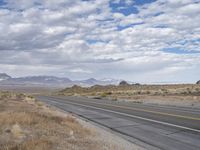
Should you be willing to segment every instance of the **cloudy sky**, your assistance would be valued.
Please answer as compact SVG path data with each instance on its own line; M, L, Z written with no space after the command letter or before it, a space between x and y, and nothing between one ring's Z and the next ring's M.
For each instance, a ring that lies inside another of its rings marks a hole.
M93 77L100 79L103 78L109 78L124 79L143 83L160 82L194 82L200 79L200 0L101 0L0 0L0 72L5 72L13 76L44 75L52 75L72 78L73 79L83 79Z

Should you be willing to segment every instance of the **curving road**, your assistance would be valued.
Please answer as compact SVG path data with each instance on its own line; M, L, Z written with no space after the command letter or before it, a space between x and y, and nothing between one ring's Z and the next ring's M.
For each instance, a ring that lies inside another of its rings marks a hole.
M200 150L200 110L192 108L187 108L164 106L138 104L130 102L124 102L104 100L93 99L80 97L63 97L41 96L37 96L36 98L51 105L55 106L67 112L71 112L81 117L96 123L102 126L110 129L117 134L122 136L130 141L142 146L147 149L155 149L178 150Z

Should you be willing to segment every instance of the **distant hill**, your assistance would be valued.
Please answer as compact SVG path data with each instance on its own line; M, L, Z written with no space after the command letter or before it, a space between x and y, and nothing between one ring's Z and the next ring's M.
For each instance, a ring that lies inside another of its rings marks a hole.
M99 81L93 78L90 78L86 80L74 81L77 83L89 85L97 84Z
M11 78L7 80L4 80L3 83L6 84L23 85L21 84L30 85L49 86L64 86L69 85L73 82L70 79L66 78L61 78L50 76L32 76L28 77L24 77L16 78Z
M196 84L200 84L200 80L196 82Z
M13 78L5 73L0 73L0 85L5 85L26 86L39 86L44 87L48 86L53 87L70 87L74 85L78 85L88 87L86 86L101 85L111 85L109 84L118 85L121 80L110 79L106 79L98 80L94 78L90 78L85 80L77 80L73 81L70 79L66 77L64 78L52 76L29 76L25 77Z
M130 84L125 81L121 81L119 84L121 86L125 86Z
M0 73L0 81L7 80L11 78L11 76L10 76L5 73Z
M0 85L7 85L24 86L28 85L33 86L39 86L44 87L48 86L55 87L62 87L69 86L73 85L72 81L70 79L66 78L62 78L51 76L31 76L25 77L13 78L7 75L6 77L3 73L1 77L0 75Z
M86 80L83 80L73 81L74 84L83 86L87 86L100 85L112 85L110 84L115 85L116 85L122 80L110 79L104 79L106 78L98 80L94 78L90 78Z

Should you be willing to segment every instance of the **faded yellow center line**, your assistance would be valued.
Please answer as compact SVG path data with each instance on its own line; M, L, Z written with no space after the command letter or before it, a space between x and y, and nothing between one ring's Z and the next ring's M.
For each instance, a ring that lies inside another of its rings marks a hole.
M174 114L161 112L149 110L138 108L132 108L124 106L120 106L109 104L105 104L94 102L88 102L91 103L98 104L106 106L116 107L117 108L121 108L129 110L133 110L145 112L156 114L168 116L171 116L181 118L193 120L197 120L200 121L200 118L193 117L189 116L185 116Z

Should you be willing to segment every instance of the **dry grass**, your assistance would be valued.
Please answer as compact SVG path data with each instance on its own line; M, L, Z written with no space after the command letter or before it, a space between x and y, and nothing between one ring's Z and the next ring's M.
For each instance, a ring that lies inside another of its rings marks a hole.
M59 92L59 94L78 94L83 95L84 93L92 95L96 95L101 94L103 93L107 95L118 94L140 95L200 95L200 85L196 84L176 84L172 85L132 85L116 86L112 85L104 86L97 85L90 87L86 87L74 86L70 88L67 88Z
M54 109L44 105L40 102L38 102L31 97L27 96L23 94L17 94L6 92L0 92L0 150L53 150L60 149L58 150L73 149L101 149L101 145L106 144L95 140L94 136L97 136L94 131L92 131L84 127L73 117L62 113Z
M90 87L86 87L86 88L78 86L74 86L70 88L67 88L56 94L61 95L65 95L72 96L70 95L77 96L87 96L100 99L102 98L106 98L114 100L121 99L130 100L142 103L143 101L147 101L148 100L149 102L153 100L171 101L175 100L190 101L200 102L200 85L198 84L175 84L173 85L124 85L116 86L112 85L106 86L100 86L98 85Z

